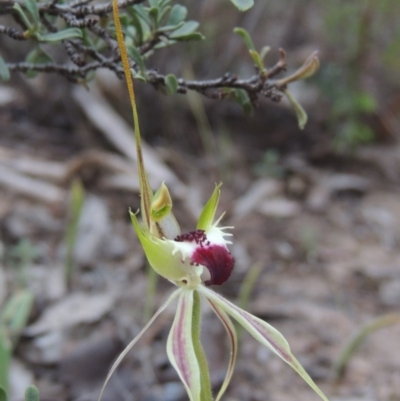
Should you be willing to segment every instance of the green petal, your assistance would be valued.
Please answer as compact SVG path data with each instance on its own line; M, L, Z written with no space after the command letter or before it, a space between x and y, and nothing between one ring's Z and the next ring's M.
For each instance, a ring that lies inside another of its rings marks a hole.
M287 341L279 331L264 321L254 316L233 304L222 297L218 294L201 285L197 288L198 292L203 294L209 301L214 302L222 309L230 315L250 333L254 338L267 347L281 358L293 368L303 379L324 401L329 401L291 352L290 347Z
M168 339L167 346L167 353L170 361L177 372L185 387L189 397L190 401L200 401L201 387L200 370L194 347L192 333L193 301L194 290L183 289L181 292L175 317Z
M158 316L175 300L182 290L178 289L173 292L169 297L166 302L162 305L150 320L134 339L133 339L119 356L112 366L105 380L103 385L99 396L98 401L101 401L102 396L106 386L110 379L112 375L123 359L145 332Z
M197 229L202 230L208 231L211 227L213 223L215 215L216 210L218 206L220 195L220 189L222 182L216 186L212 195L204 207L197 224Z

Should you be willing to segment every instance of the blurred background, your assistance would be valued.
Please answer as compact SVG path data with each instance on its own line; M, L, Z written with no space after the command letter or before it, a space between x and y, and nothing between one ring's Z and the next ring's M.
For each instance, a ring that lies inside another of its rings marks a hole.
M184 43L159 51L147 64L165 74L201 79L216 78L229 71L245 78L254 74L253 63L241 39L232 32L237 25L249 30L257 48L272 46L265 63L271 66L279 59L279 47L287 52L288 73L295 71L315 49L322 65L315 77L292 84L289 88L310 116L304 131L299 130L294 112L284 100L278 104L262 98L251 116L245 116L240 106L232 101L214 101L195 94L168 96L143 83L137 83L139 110L150 178L154 189L165 179L174 200L174 212L184 232L193 229L200 209L211 193L216 182L223 181L220 213L226 211L223 225L235 226L232 252L237 261L231 279L217 290L278 328L285 335L301 363L331 400L400 401L399 309L400 305L400 2L396 0L336 0L258 1L247 13L239 13L227 0L181 1L189 8L189 16L200 21L204 42ZM35 382L44 400L96 400L111 363L171 291L171 284L150 274L129 220L128 208L139 209L139 201L129 103L124 83L109 71L98 71L89 91L56 75L40 74L30 80L18 73L0 87L0 323L12 333L12 355L0 357L0 373L9 376L11 400L22 400L25 387ZM174 309L166 311L124 361L107 388L104 400L185 401L185 391L167 358L165 347ZM248 335L242 334L238 364L225 400L303 400L318 399L294 372ZM229 351L223 327L208 309L204 308L202 339L209 360L212 382L217 390L224 377ZM27 49L0 35L1 52L5 59L21 60Z

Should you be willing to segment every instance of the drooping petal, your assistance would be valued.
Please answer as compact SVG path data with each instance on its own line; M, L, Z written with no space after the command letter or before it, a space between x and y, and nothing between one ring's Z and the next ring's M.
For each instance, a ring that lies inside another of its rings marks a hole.
M305 381L324 401L329 401L291 352L289 344L280 332L264 321L254 316L233 304L218 294L203 286L199 286L197 289L199 293L203 294L209 301L213 302L230 315L240 324L258 341L270 349L292 367Z
M189 397L190 401L200 401L201 387L201 381L200 370L193 343L192 332L193 296L194 291L182 287L176 313L172 327L167 342L167 352L169 360L177 372L185 387Z
M211 227L213 223L220 196L220 188L222 184L221 183L216 186L212 195L204 207L198 221L197 228L199 230L203 230L208 231Z
M207 300L214 311L218 317L221 321L227 332L231 350L230 355L230 359L226 375L224 381L218 394L215 401L219 401L225 392L230 382L234 369L236 361L238 344L236 331L234 326L231 320L224 310L218 306L215 302L208 298Z
M157 311L150 320L139 333L127 346L118 357L116 361L113 364L105 380L103 385L99 396L98 401L101 401L102 396L106 386L116 369L127 354L137 342L154 321L173 301L177 298L181 291L181 289L177 289L171 294L167 300Z

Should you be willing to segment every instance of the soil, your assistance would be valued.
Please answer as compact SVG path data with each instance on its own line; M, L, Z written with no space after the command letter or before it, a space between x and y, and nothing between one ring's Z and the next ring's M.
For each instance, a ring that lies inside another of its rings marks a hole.
M237 262L229 282L213 289L236 303L248 272L261 269L244 308L278 328L288 340L295 355L331 400L400 400L400 362L398 313L400 305L400 193L396 173L400 166L395 145L372 145L343 156L331 151L331 133L311 116L305 132L298 131L291 109L263 103L252 119L245 118L234 105L205 102L213 130L210 151L205 151L190 111L177 109L185 100L163 96L143 87L139 94L144 139L152 146L155 159L175 177L166 181L175 200L174 210L184 232L193 229L198 212L211 193L215 182L224 181L219 212L227 211L222 224L235 227L231 250ZM149 275L141 248L129 220L128 208L140 208L134 161L111 144L111 134L94 122L69 84L47 79L32 84L13 82L11 97L0 106L1 243L5 251L0 270L0 301L4 303L23 286L33 293L34 305L14 352L10 376L12 400L22 400L25 387L32 382L38 386L42 400L96 400L112 362L149 319L146 312L160 306L174 286L159 278L154 295L149 297ZM142 340L130 351L105 390L104 400L186 401L184 387L168 361L165 347L175 308L170 308L156 320ZM318 396L281 360L243 331L237 365L225 400L255 401L318 400ZM215 391L221 386L229 356L228 342L224 329L208 308L204 306L202 336ZM78 178L83 185L85 201L79 222L69 286L65 279L67 229L71 224L71 185ZM336 367L348 342L368 324L389 314L393 317L365 336L340 373ZM162 168L150 178L158 186L165 178ZM272 163L263 157L271 149L279 156ZM114 126L125 122L119 114L114 114ZM107 92L98 81L96 85L107 98ZM114 93L122 93L121 84L117 82ZM109 102L105 109L115 111Z

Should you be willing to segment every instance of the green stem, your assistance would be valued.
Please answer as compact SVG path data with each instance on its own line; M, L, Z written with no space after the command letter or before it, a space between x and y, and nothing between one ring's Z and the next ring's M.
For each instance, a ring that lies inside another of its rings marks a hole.
M192 334L193 344L197 359L199 364L201 381L201 395L200 397L201 401L213 401L207 360L201 343L200 336L201 312L200 301L200 297L197 291L194 291L193 313L192 320Z

